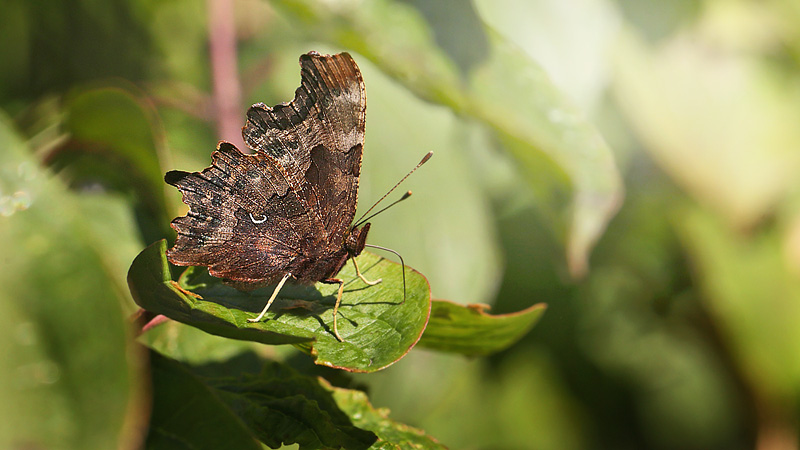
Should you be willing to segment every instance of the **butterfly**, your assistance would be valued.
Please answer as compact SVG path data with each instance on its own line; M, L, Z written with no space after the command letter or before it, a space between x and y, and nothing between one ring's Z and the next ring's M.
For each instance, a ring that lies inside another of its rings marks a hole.
M253 104L247 112L247 120L242 132L245 142L255 153L246 155L229 142L221 141L211 156L212 165L200 172L169 171L164 180L179 189L189 209L186 215L173 220L170 225L178 233L174 246L167 251L168 260L178 266L206 266L210 274L240 289L249 290L278 283L261 314L248 321L257 322L262 319L284 284L289 280L301 284L327 283L339 285L333 316L333 334L342 342L336 320L345 281L335 276L350 258L358 276L370 286L380 282L367 280L359 270L354 258L363 251L371 224L362 220L354 223L364 141L366 101L365 85L358 66L348 53L327 55L311 52L300 57L301 84L291 102L270 107L262 103Z

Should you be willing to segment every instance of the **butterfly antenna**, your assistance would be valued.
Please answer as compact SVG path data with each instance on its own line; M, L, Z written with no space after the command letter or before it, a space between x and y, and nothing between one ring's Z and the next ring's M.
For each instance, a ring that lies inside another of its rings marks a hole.
M381 250L390 252L396 255L400 260L402 269L403 289L403 304L406 299L406 285L405 266L404 261L401 255L397 251L388 248L370 244L365 244L365 247L369 247Z
M356 227L365 221L363 218L368 214L380 203L388 196L402 183L413 173L431 158L433 151L429 151L416 166L399 181L385 194L376 202L358 219L353 227ZM405 200L410 195L410 191L399 200L388 206L392 206L400 201ZM377 213L368 217L368 219L375 216ZM389 207L387 207L378 212L382 212Z
M408 198L412 195L412 191L407 191L401 198L393 202L387 206L372 214L360 220L353 225L353 229L358 227L365 222L369 221L369 220L398 203Z

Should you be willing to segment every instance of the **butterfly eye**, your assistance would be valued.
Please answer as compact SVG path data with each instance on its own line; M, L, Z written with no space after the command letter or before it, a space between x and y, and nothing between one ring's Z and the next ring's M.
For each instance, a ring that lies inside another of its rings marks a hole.
M267 219L265 215L261 215L257 216L259 217L258 219L251 213L249 213L250 218L253 223L256 224L260 224L266 221L266 219Z

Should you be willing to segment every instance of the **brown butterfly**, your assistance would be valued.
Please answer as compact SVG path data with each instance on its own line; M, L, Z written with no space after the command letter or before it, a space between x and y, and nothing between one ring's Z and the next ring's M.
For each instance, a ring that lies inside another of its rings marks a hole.
M201 172L169 171L164 181L179 188L189 209L187 215L174 219L170 225L178 232L175 244L166 254L170 263L183 266L207 266L210 273L245 291L278 282L262 313L250 322L261 320L285 282L291 278L297 283L308 284L319 282L339 285L334 311L333 333L341 342L336 320L344 285L344 281L336 276L348 259L352 259L358 276L370 286L379 282L365 279L353 258L363 251L370 226L365 220L354 222L364 139L366 99L364 83L358 66L349 54L325 55L311 52L300 57L301 83L292 102L271 107L258 103L249 108L242 133L247 146L255 151L253 155L244 154L230 143L221 141L212 156L212 165ZM417 167L429 159L429 153Z

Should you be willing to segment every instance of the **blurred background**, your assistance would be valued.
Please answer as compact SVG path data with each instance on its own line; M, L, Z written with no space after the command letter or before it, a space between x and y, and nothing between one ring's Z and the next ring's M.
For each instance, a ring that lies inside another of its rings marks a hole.
M164 171L204 169L219 138L242 145L240 131L249 104L290 101L299 82L299 54L350 52L362 69L368 94L367 133L359 199L362 209L373 203L431 149L437 155L405 184L416 195L374 220L369 242L401 251L407 263L428 277L435 298L491 305L494 313L515 312L542 301L549 306L538 326L513 348L488 358L466 358L418 349L380 374L354 376L376 407L389 407L393 419L421 428L453 449L678 449L797 449L800 354L800 6L796 0L478 0L470 1L248 0L3 0L0 24L0 338L0 443L24 434L42 436L49 448L104 448L136 440L136 418L148 416L147 362L130 340L126 317L135 311L125 280L128 264L148 243L173 236L168 221L185 212L177 191L162 182ZM306 358L294 350L232 342L172 323L149 332L148 343L173 358L196 363L223 360L248 347L271 359Z

